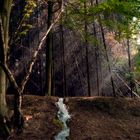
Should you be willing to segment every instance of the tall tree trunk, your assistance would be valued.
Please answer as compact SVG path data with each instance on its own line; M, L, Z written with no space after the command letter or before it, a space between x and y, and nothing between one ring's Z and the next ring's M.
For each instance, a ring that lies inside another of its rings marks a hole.
M84 14L85 18L84 21L85 19L85 24L84 22L85 26L84 24L85 39L86 55L86 61L87 75L87 80L88 92L88 96L91 96L90 81L90 77L89 64L89 57L88 46L87 33L88 30L87 27L86 17L87 13L87 5L85 1L84 4L84 12L85 16Z
M97 47L99 47L95 42L95 57L96 69L96 73L97 87L97 93L99 97L100 95L100 89L99 76L99 66L98 62L99 64L98 58L99 60L99 48ZM93 28L94 38L97 39L96 27L94 26L96 26L94 21L93 26ZM93 6L93 0L91 0L91 6Z
M5 100L6 96L5 98L6 88L6 77L4 72L0 66L0 115L5 116L6 116L6 110L7 112L6 103L6 98Z
M97 92L99 97L100 95L100 89L99 76L99 66L98 62L99 64L98 58L99 60L99 49L97 44L95 44L95 57L96 69L96 73L97 87ZM93 25L94 31L94 37L97 38L96 31L95 24Z
M128 59L129 73L129 83L131 91L130 89L130 93L132 98L133 97L133 93L134 87L137 91L136 86L134 80L133 74L132 71L131 56L130 43L129 37L127 40L127 47Z
M103 26L101 22L101 17L99 14L99 21L100 19L99 23L101 31L102 39L103 39L103 43L105 51L106 58L108 65L107 63L109 72L111 75L111 79L110 77L112 88L113 95L115 98L116 94L115 89L114 80L112 74L112 72L110 64L109 56L108 55L106 42L105 37ZM96 0L96 4L98 5L98 0Z
M63 67L63 95L65 97L67 96L67 91L66 91L66 65L65 65L65 46L64 46L65 44L64 44L64 31L63 31L63 26L62 26L62 23L61 23L61 25L60 25L60 29L61 29L61 46L62 46L62 67ZM62 19L61 19L62 20ZM62 21L61 22L62 22Z
M10 14L11 10L12 0L2 0L2 3L1 8L2 8L0 12L1 24L1 31L0 36L1 38L0 45L3 49L0 50L1 51L3 51L3 61L2 63L2 60L0 60L2 64L3 63L6 63L7 52L8 48L9 34L9 26ZM5 72L4 72L2 67L0 67L0 122L4 124L4 121L5 117L7 116L7 112L6 97L6 77ZM5 125L1 125L0 129L1 133L4 133L4 135L8 135L9 133L8 127ZM1 122L2 120L3 122Z
M113 95L115 98L116 94L115 89L114 80L112 74L110 63L110 62L107 50L106 42L103 28L102 24L100 23L101 30L103 42L105 51L106 58L108 65L107 63L108 66L109 74L111 74L111 79L110 77L112 88Z
M52 33L50 32L47 37L46 43L47 47L46 48L46 68L47 66L46 71L46 95L50 96L51 95L52 83L52 45L51 43ZM52 18L53 2L50 0L48 2L48 18L47 22L48 30L51 24Z
M12 0L4 0L3 5L3 10L1 14L2 22L2 27L1 27L3 31L3 44L0 44L3 46L4 56L4 62L2 63L6 63L7 53L8 48L9 34L9 26L10 14L11 10ZM1 67L0 70L0 97L1 95L0 99L1 97L0 101L1 99L0 105L1 103L0 107L1 106L0 108L2 108L3 105L6 106L5 98L6 90L6 76L3 70L2 69ZM3 114L1 111L0 109L1 114L2 113ZM2 38L2 35L1 36Z
M54 57L55 59L54 52L54 47L53 43L54 37L54 33L52 33L52 41L51 39L52 43L52 90L51 88L52 92L52 96L55 96L55 68Z

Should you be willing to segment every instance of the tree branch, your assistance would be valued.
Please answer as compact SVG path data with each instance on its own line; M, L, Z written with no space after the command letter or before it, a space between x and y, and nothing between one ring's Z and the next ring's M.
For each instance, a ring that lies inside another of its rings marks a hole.
M41 40L38 47L34 53L31 61L29 65L29 68L27 73L25 77L22 82L21 87L21 93L23 93L25 87L27 82L28 82L30 76L32 72L33 67L37 59L38 55L42 49L43 48L43 44L47 37L47 36L53 27L58 21L60 19L61 15L64 11L63 6L63 0L62 0L60 13L59 13L57 17L54 21L50 26L48 30L47 30L45 34Z
M113 71L115 74L123 83L129 90L131 90L130 86L118 75L120 74L118 74L114 71ZM140 98L140 94L139 96L136 92L132 91L132 92L136 97Z
M0 18L0 62L3 63L4 63L5 59L5 55L4 48L5 44L4 43L4 35L3 31L2 22L1 15Z

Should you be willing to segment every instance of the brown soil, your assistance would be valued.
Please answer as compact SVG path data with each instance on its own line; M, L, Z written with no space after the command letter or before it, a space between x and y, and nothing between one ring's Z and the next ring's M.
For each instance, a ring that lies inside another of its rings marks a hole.
M77 98L66 98L65 102L68 107L69 111L71 115L71 119L69 123L70 131L70 135L69 140L140 140L140 101L135 99L111 98L100 97L88 98L84 98L81 97ZM12 135L11 140L53 140L54 135L60 131L61 126L56 117L57 111L57 107L56 109L55 102L59 99L56 97L51 97L29 96L25 96L23 102L23 112L26 119L25 124L25 128L24 133L19 136ZM8 99L9 104L11 104L12 100L10 97L10 100Z
M24 96L23 101L23 105L22 110L24 115L25 121L25 128L23 133L18 136L17 137L14 133L10 138L10 140L49 140L53 139L54 135L56 134L60 131L60 127L58 122L57 124L57 109L55 106L55 102L59 99L55 97L50 97L32 96ZM11 97L9 101L10 106L12 106L12 103L13 101Z
M69 110L70 110L72 117L70 124L71 132L70 136L70 140L140 140L140 101L132 99L124 99L104 98L99 97L95 98L73 98L67 101L70 108Z

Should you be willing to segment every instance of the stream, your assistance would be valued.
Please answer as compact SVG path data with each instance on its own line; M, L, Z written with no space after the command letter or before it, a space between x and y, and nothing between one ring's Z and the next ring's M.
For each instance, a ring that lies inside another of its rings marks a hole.
M56 107L57 105L58 111L57 116L59 120L63 123L63 129L53 138L56 140L67 140L67 138L68 138L70 133L70 129L67 125L67 121L71 118L68 112L66 105L64 103L64 99L63 98L59 98L58 102L56 102Z

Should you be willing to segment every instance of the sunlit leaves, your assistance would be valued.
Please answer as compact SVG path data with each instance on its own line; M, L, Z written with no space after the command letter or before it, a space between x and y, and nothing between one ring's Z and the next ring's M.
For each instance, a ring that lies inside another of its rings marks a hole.
M33 29L33 27L29 22L30 18L32 15L37 6L36 2L38 1L34 0L25 0L25 2L23 4L23 9L21 9L22 12L18 20L21 20L19 21L18 22L18 26L13 37L15 43L22 37L26 36L28 32L32 27Z
M139 18L140 14L140 1L136 0L119 0L121 1L115 0L105 0L101 2L97 2L96 5L94 0L92 4L91 5L91 1L85 0L78 0L67 4L67 12L68 18L64 22L72 28L72 26L78 26L73 28L77 28L81 30L83 28L85 19L87 24L91 24L94 22L102 22L103 26L116 33L116 38L129 37L132 35L130 34L134 34L136 30L137 27L138 29L138 24L133 22L133 17ZM85 1L87 5L86 10L86 15L84 9L84 5ZM101 18L99 20L99 14Z

